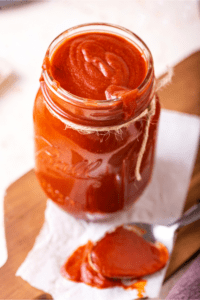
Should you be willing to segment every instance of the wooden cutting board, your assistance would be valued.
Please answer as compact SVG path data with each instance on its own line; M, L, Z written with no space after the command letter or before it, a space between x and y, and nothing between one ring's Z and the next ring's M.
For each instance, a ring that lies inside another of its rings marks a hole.
M34 288L20 278L15 276L16 271L24 260L31 249L44 221L44 213L46 205L46 198L37 181L33 170L31 170L8 188L5 200L5 223L8 252L8 259L6 263L0 270L0 299L47 299L52 297ZM175 74L173 78L172 83L162 89L159 94L162 105L165 108L193 114L200 115L200 51L195 53L177 65L174 69ZM179 231L166 275L166 279L168 278L188 260L197 253L200 247L200 220L183 228ZM194 204L200 197L200 150L197 157L184 210L186 210Z

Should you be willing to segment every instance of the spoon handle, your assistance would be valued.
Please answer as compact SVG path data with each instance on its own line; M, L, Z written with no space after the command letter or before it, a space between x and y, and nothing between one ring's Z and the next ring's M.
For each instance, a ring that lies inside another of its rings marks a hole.
M176 224L178 225L178 228L180 228L191 223L192 223L197 220L200 219L200 201L198 204L193 206L188 210L184 213L184 215L177 220L171 224L170 225L170 226Z

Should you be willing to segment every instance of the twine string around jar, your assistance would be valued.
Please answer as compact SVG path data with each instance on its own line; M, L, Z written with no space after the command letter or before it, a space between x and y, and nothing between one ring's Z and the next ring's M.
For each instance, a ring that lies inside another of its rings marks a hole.
M146 123L143 138L142 144L139 152L136 164L135 171L135 176L138 182L139 181L142 179L140 172L141 165L143 157L146 147L149 135L149 131L151 120L151 118L155 115L156 107L156 101L155 96L154 96L150 103L148 107L145 111L146 119Z
M154 96L150 103L148 107L143 113L145 113L146 117L146 122L143 139L142 143L138 156L136 164L135 172L135 176L138 182L139 181L142 179L140 172L141 165L143 156L145 151L149 135L149 131L151 120L151 118L155 115L156 107L156 101L155 96ZM156 80L155 85L155 92L156 92L169 83L170 83L173 75L173 68L168 68L168 70L164 77L158 80ZM142 113L139 117L141 118Z
M156 108L156 99L155 95L154 95L148 107L138 116L125 123L118 125L103 127L87 126L74 123L59 115L47 104L50 101L45 101L47 107L52 115L53 115L66 125L66 129L70 128L79 132L82 134L89 134L101 132L107 132L114 131L117 135L122 128L126 128L137 121L146 116L146 122L144 131L142 144L138 155L135 170L135 176L137 181L140 181L142 178L140 173L143 156L145 152L148 139L149 135L149 130L152 118L155 114ZM164 77L160 79L155 81L154 89L152 94L153 94L169 83L170 83L173 75L173 68L168 68L168 70ZM44 96L48 100L49 96L44 85L41 83L41 88Z

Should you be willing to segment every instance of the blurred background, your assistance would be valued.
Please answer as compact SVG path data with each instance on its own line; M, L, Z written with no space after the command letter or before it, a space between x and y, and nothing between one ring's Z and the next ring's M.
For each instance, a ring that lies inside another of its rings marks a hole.
M33 135L32 110L35 96L38 88L42 62L47 48L50 43L58 34L72 26L83 23L96 22L107 22L124 26L141 37L149 47L154 57L156 75L158 76L165 72L167 67L172 66L196 50L200 49L200 24L199 1L195 0L77 0L56 1L51 0L47 1L0 1L0 179L0 190L34 166L33 155Z

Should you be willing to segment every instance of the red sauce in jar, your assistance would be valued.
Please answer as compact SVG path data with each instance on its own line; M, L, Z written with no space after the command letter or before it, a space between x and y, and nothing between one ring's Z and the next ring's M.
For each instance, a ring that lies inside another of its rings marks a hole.
M138 297L142 297L145 291L146 280L142 279L141 277L157 272L165 266L169 257L168 252L166 247L160 243L156 245L151 244L138 235L133 231L125 229L122 225L110 233L107 233L104 238L103 238L95 244L90 241L85 245L79 247L68 259L61 269L61 274L69 280L77 282L83 282L88 285L98 288L121 287L125 289L137 289L138 293ZM133 283L129 280L124 281L123 278L133 278L137 280Z
M131 43L120 37L112 34L104 33L84 33L66 40L57 48L52 57L50 63L50 68L53 78L57 81L59 85L67 91L77 96L85 98L100 100L116 98L119 94L126 93L135 89L141 84L144 79L147 72L147 65L142 53Z
M136 117L148 107L154 95L153 90L154 80L153 61L149 62L145 55L145 51L131 42L131 38L125 38L121 33L117 34L96 31L72 34L70 31L64 32L62 41L54 41L52 45L48 50L44 62L40 88L35 99L34 112L35 154L35 171L38 179L47 196L69 213L76 217L91 220L107 219L111 214L128 208L142 193L149 182L152 174L160 106L158 98L156 95L156 111L151 120L148 138L140 169L142 180L138 181L135 175L136 163L144 138L147 117L143 117L137 121L116 131L115 130L107 131L107 127L120 126ZM102 128L106 131L94 131L86 133L67 125L66 121L76 125Z

